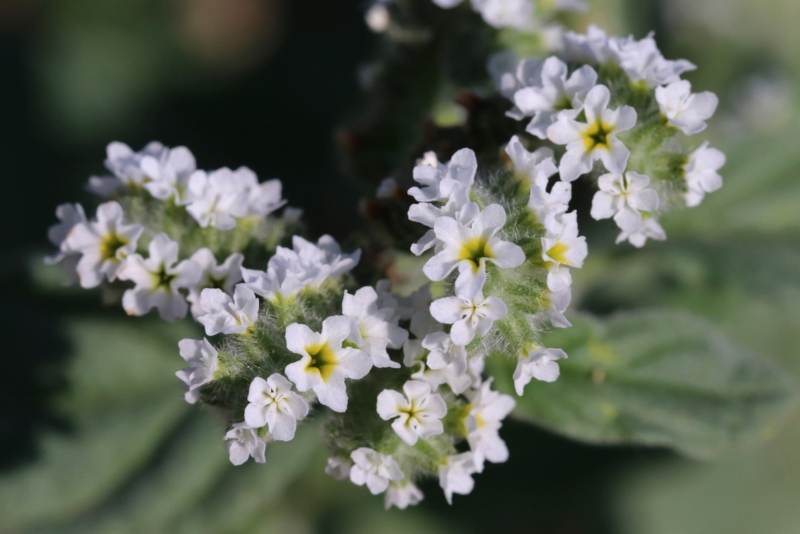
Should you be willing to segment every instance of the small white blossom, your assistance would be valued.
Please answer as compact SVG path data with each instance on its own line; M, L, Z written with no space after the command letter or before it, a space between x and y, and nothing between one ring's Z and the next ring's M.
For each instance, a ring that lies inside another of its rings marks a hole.
M249 213L248 192L239 186L233 171L227 168L223 168L209 173L202 171L195 171L188 180L188 190L187 195L190 201L186 209L201 227L205 228L210 226L221 230L230 230L237 226L236 218L243 217Z
M405 397L395 390L383 390L379 395L377 401L377 412L383 420L395 419L391 426L402 440L410 445L414 445L420 438L425 440L432 436L443 433L444 429L441 420L447 413L447 406L440 395L432 393L430 385L420 381L412 380L406 382L403 387Z
M443 332L434 332L425 336L421 343L422 347L429 351L427 360L427 364L430 368L435 370L444 368L452 364L457 374L461 375L467 370L467 354L464 346L454 342L450 335Z
M306 287L317 288L329 278L335 278L353 269L360 259L360 249L348 255L343 253L338 244L330 235L323 235L315 244L297 236L293 236L293 250L278 246L275 254L269 261L267 271L254 270L242 268L244 284L256 294L270 300L278 300L292 297Z
M73 250L67 241L67 237L75 226L87 222L83 207L79 204L72 204L67 203L59 205L56 209L56 216L60 222L49 227L48 236L51 243L59 248L57 253L44 258L45 263L49 265L60 264L62 270L68 278L70 284L78 281L76 268L81 256L79 251Z
M552 217L546 220L545 226L546 230L545 236L541 239L542 245L542 257L548 268L547 286L552 291L561 291L571 286L571 273L565 267L581 268L588 253L585 236L578 236L577 212L573 211L558 217Z
M563 37L563 54L567 60L577 62L587 62L597 64L604 64L616 56L610 47L609 38L605 31L595 25L592 24L588 26L586 34L580 34L570 31L566 32Z
M564 314L568 307L571 300L571 289L568 287L559 291L548 291L545 297L546 311L553 326L559 328L568 328L572 326L570 322L566 318Z
M181 356L190 366L176 372L176 376L189 387L185 395L186 403L195 404L199 399L199 388L212 381L219 368L218 353L214 347L205 339L201 341L188 339L183 339L178 343Z
M508 459L509 453L504 441L499 437L499 430L502 426L501 421L511 413L516 403L512 397L500 393L491 389L492 379L488 379L471 397L470 411L465 421L468 442L473 453L477 471L481 473L485 459L493 463L502 463Z
M616 137L618 133L634 128L637 118L636 110L629 106L622 106L613 110L608 108L610 97L610 90L605 85L597 85L589 91L584 101L583 111L586 118L586 123L576 121L574 112L561 112L557 119L547 130L547 136L554 143L567 146L567 151L560 161L559 169L562 181L571 182L591 170L595 161L600 159L609 172L621 173L625 170L630 153L629 149Z
M597 80L597 74L592 67L585 65L574 71L571 76L567 77L568 71L567 65L557 57L553 56L544 61L541 73L541 85L522 88L514 94L514 101L517 107L527 116L534 117L525 130L541 139L547 139L547 128L552 124L559 112L566 110L580 110L582 106L582 100L595 85Z
M412 483L407 480L403 480L399 482L394 482L390 484L386 492L384 504L386 511L393 506L399 509L403 510L410 506L416 505L423 500L423 493Z
M445 164L439 163L434 153L426 153L426 157L413 169L413 179L423 187L411 187L407 193L420 202L430 202L448 199L455 184L461 183L469 189L472 185L477 171L477 162L475 154L472 150L466 148L457 151L449 162Z
M527 205L528 209L536 218L537 222L543 224L551 218L557 218L563 215L569 209L569 205L572 195L572 187L570 183L560 181L556 181L552 186L548 193L547 189L536 184L531 184L530 189L529 200Z
M326 464L325 473L337 480L345 480L349 478L351 469L352 463L348 458L336 457L329 457Z
M399 349L408 337L408 332L398 326L393 317L396 311L392 308L378 308L378 295L374 288L364 286L353 295L345 291L342 304L342 314L353 321L351 333L348 339L366 353L372 359L374 366L380 368L384 367L399 368L400 364L391 360L387 352L387 347Z
M168 156L168 149L160 143L152 142L139 152L135 152L126 144L119 142L113 142L108 145L106 151L107 155L105 166L114 175L102 177L91 177L86 189L102 198L107 198L113 195L122 187L140 187L151 179L141 167L141 162L144 157L151 157L163 162Z
M117 277L123 263L129 255L136 251L137 242L143 231L143 226L136 224L123 224L124 214L121 205L114 201L101 204L97 210L97 221L76 223L70 231L65 242L68 249L81 253L81 258L78 262L76 268L82 288L92 288L97 286L105 279L112 281Z
M259 437L256 430L251 428L246 423L242 422L231 425L231 429L227 432L224 438L229 452L229 457L232 464L237 466L243 464L252 456L257 463L265 463L265 451L267 443L266 440Z
M431 228L417 243L411 245L411 252L418 256L433 247L441 246L442 242L437 238L434 231L435 221L440 217L451 217L464 225L469 225L481 211L476 203L469 201L469 190L464 184L454 183L449 197L445 205L441 207L429 202L420 202L409 207L408 216L410 221L417 222Z
M286 200L282 200L282 184L280 180L274 179L259 183L257 176L252 170L246 167L241 167L232 173L232 178L235 183L238 190L243 193L246 203L246 208L244 212L244 216L253 217L264 217L275 211L286 204Z
M386 6L387 0L379 0L372 4L367 10L365 17L365 21L370 30L376 33L382 33L388 29L391 21L391 14Z
M717 190L722 187L722 178L717 171L724 166L726 159L725 154L714 148L709 147L709 143L705 142L691 154L685 169L687 188L686 200L687 206L692 207L699 205L706 194Z
M468 227L449 217L442 217L436 220L434 231L437 238L444 244L442 249L424 265L423 271L428 278L434 281L444 280L457 266L459 271L455 286L458 293L467 296L475 295L482 289L486 279L486 262L489 261L504 269L517 267L525 261L525 254L519 246L513 243L501 240L494 235L506 224L506 214L504 208L498 204L493 204L486 207Z
M191 287L187 299L192 304L191 309L192 314L195 318L204 313L200 303L200 295L205 288L215 288L220 289L229 295L233 294L234 286L242 280L241 268L244 257L241 253L233 253L222 263L218 265L214 254L207 248L200 248L190 258L200 266L202 272L197 284Z
M644 246L648 238L653 240L662 241L666 240L666 233L656 218L648 214L643 214L642 222L638 227L627 229L623 229L616 240L617 245L625 240L635 247L640 248Z
M649 88L673 83L680 80L680 74L696 69L695 65L686 60L666 60L659 50L652 33L638 42L632 36L626 37L617 37L610 39L608 44L622 69L626 72L633 82L645 82ZM610 169L613 172L621 172Z
M188 307L185 298L179 291L196 284L199 279L201 272L199 265L191 260L184 260L178 263L178 245L162 232L154 237L149 246L149 257L146 261L139 253L129 256L117 275L119 279L135 282L135 287L125 291L122 300L123 309L130 315L144 315L153 308L157 308L163 320L172 321L185 317Z
M553 159L553 151L547 147L542 147L530 153L521 143L518 136L514 135L506 146L505 151L511 160L514 167L515 175L519 178L546 189L549 178L558 172L558 170Z
M494 54L490 59L487 67L496 84L498 91L505 97L513 102L513 96L519 88L541 85L541 74L542 62L538 60L529 58L518 61L512 52L507 51ZM522 120L525 116L519 108L513 106L505 115L516 120Z
M659 197L656 191L648 187L651 178L633 171L629 171L623 175L610 173L599 177L598 182L599 191L594 194L591 211L591 216L597 220L612 218L621 229L629 231L635 231L642 223L642 212L653 212L657 210L659 205Z
M143 186L155 198L166 201L172 199L176 205L184 205L188 202L187 195L189 178L196 169L196 162L192 153L185 147L176 147L156 156L150 155L143 155L140 164L142 171L150 180L144 182Z
M429 351L423 347L419 340L409 340L403 345L404 359L404 366L415 369L411 375L412 379L429 383L432 391L436 391L440 385L447 384L455 394L460 394L468 389L473 383L472 377L466 372L458 372L454 362L439 369L432 369L426 365L425 361L428 356ZM466 351L463 356L466 358Z
M363 351L349 347L343 348L342 344L351 333L351 320L342 316L335 316L324 319L321 333L315 333L308 326L295 323L287 327L285 336L288 350L303 357L300 360L288 365L285 370L285 374L297 387L298 391L305 392L312 388L320 403L337 412L345 412L348 401L344 378L357 379L363 378L371 369L372 361Z
M211 336L218 334L245 334L258 318L259 302L255 294L241 284L236 287L233 299L221 289L211 288L204 289L201 294L200 303L203 312L196 320L205 327L206 335Z
M692 135L707 129L705 121L713 116L718 105L718 97L713 93L708 91L695 94L691 93L691 84L687 81L678 81L666 86L660 86L656 88L655 93L661 112L671 125L681 130L685 135Z
M351 452L351 458L354 463L350 471L350 480L355 484L361 486L365 484L374 496L387 490L390 482L403 480L404 476L392 456L379 453L369 448L361 447Z
M448 456L443 464L439 466L438 472L440 481L440 485L444 492L448 504L452 504L452 500L453 494L459 494L466 495L470 493L474 487L474 481L471 475L477 472L474 456L472 452L466 452L456 455Z
M496 320L502 320L508 313L508 308L502 300L493 296L485 297L480 292L471 298L458 296L445 297L434 301L431 305L431 314L438 321L444 324L452 324L450 336L454 344L467 346L474 338L476 334L482 337L488 333Z
M534 378L541 381L548 382L552 382L556 381L560 373L560 369L557 361L561 359L566 359L567 355L563 350L552 348L537 348L529 351L528 355L520 358L513 376L516 391L519 396L523 395L524 387Z
M245 423L253 428L260 428L267 425L270 433L276 441L289 441L293 439L296 431L297 421L308 415L309 407L300 395L292 391L292 384L279 373L275 373L265 380L260 377L254 378L250 385L248 397L249 403L245 409Z
M486 23L496 28L512 28L518 30L528 30L533 27L534 5L532 0L473 0L473 8L481 14Z

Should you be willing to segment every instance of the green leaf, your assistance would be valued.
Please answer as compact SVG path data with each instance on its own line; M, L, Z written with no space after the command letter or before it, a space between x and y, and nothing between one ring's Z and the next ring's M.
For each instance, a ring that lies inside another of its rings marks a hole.
M773 432L775 423L785 415L795 399L795 383L784 371L732 343L705 322L687 312L640 311L614 316L604 321L583 317L575 317L574 328L552 333L544 340L547 346L564 348L570 358L561 363L561 377L553 384L534 382L529 384L515 411L517 416L573 438L594 443L637 444L671 447L691 456L708 457L730 448L764 440ZM513 362L495 358L488 362L499 389L513 393Z

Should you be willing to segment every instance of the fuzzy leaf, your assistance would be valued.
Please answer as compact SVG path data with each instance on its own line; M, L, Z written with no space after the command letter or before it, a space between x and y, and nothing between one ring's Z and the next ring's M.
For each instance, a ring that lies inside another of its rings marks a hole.
M784 416L795 399L795 383L787 374L772 364L735 345L697 317L685 312L643 311L614 316L605 321L577 316L573 328L551 334L544 340L547 346L564 348L570 359L561 362L562 376L553 384L535 382L528 385L523 398L518 399L515 415L573 438L595 443L636 444L672 447L689 456L708 457L730 448L766 439L776 421ZM489 363L500 390L513 393L513 362L494 357Z

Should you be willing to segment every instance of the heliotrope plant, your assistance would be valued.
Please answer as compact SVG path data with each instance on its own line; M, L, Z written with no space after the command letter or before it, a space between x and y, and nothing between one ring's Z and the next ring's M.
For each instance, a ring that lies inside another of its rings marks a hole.
M583 178L597 186L589 215L596 220L612 219L620 231L617 241L640 247L649 239L666 239L658 218L670 210L695 205L720 186L724 154L691 137L704 130L718 103L713 93L694 93L681 74L694 68L689 61L664 59L652 38L610 37L592 25L585 34L560 31L552 55L509 61L509 54L495 55L485 73L506 103L493 120L518 133L479 151L463 148L442 159L434 151L421 154L409 177L417 184L403 192L392 179L382 184L377 196L403 210L414 237L409 252L425 258L420 271L430 281L411 294L396 295L387 279L370 286L385 275L378 267L360 266L361 250L344 250L330 235L312 241L298 235L300 212L285 206L279 180L260 182L250 169L199 171L189 149L152 143L137 153L119 142L108 145L108 176L91 178L87 188L103 201L89 216L80 204L61 204L49 238L60 250L47 261L58 263L84 288L102 287L108 299L119 298L128 315L144 315L154 309L168 322L190 315L204 328L207 338L182 340L178 350L189 366L176 374L186 387L185 401L213 405L225 416L229 430L222 434L233 464L266 461L269 442L294 440L297 426L313 412L324 412L324 441L331 453L326 472L385 495L386 505L404 508L424 498L416 485L422 477L437 477L446 497L469 493L486 463L504 462L510 454L499 434L503 419L515 408L515 399L493 389L492 379L483 375L487 358L511 358L517 362L512 381L519 396L534 382L553 382L559 378L559 361L569 357L562 349L542 346L543 331L571 326L565 314L571 299L572 271L587 262L587 242L579 233L577 211L570 211L573 181ZM489 25L539 33L544 28L531 0L475 0L468 2L433 0L441 8L475 9ZM376 2L367 18L393 24L393 2ZM581 9L582 2L555 2L550 9Z

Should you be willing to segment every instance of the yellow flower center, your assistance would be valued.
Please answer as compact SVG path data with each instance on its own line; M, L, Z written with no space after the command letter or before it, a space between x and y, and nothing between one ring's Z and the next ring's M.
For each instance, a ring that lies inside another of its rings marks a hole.
M570 264L569 260L565 256L570 249L570 247L559 240L554 246L547 250L547 255L551 258L557 263L569 265Z
M323 381L327 381L338 363L335 355L327 343L322 343L315 345L306 347L306 352L310 355L310 360L306 367L306 372L318 372Z
M472 263L475 273L479 270L482 260L486 258L493 258L495 257L488 244L488 239L483 237L479 238L473 238L462 244L461 251L459 257L461 261L466 260Z
M586 150L590 152L598 148L609 150L610 148L609 136L613 132L615 128L603 122L601 119L597 119L596 122L588 126L581 134L585 144Z
M114 232L110 232L103 237L100 244L100 254L103 261L110 260L115 261L119 260L116 255L118 249L128 244L129 240L118 235Z

